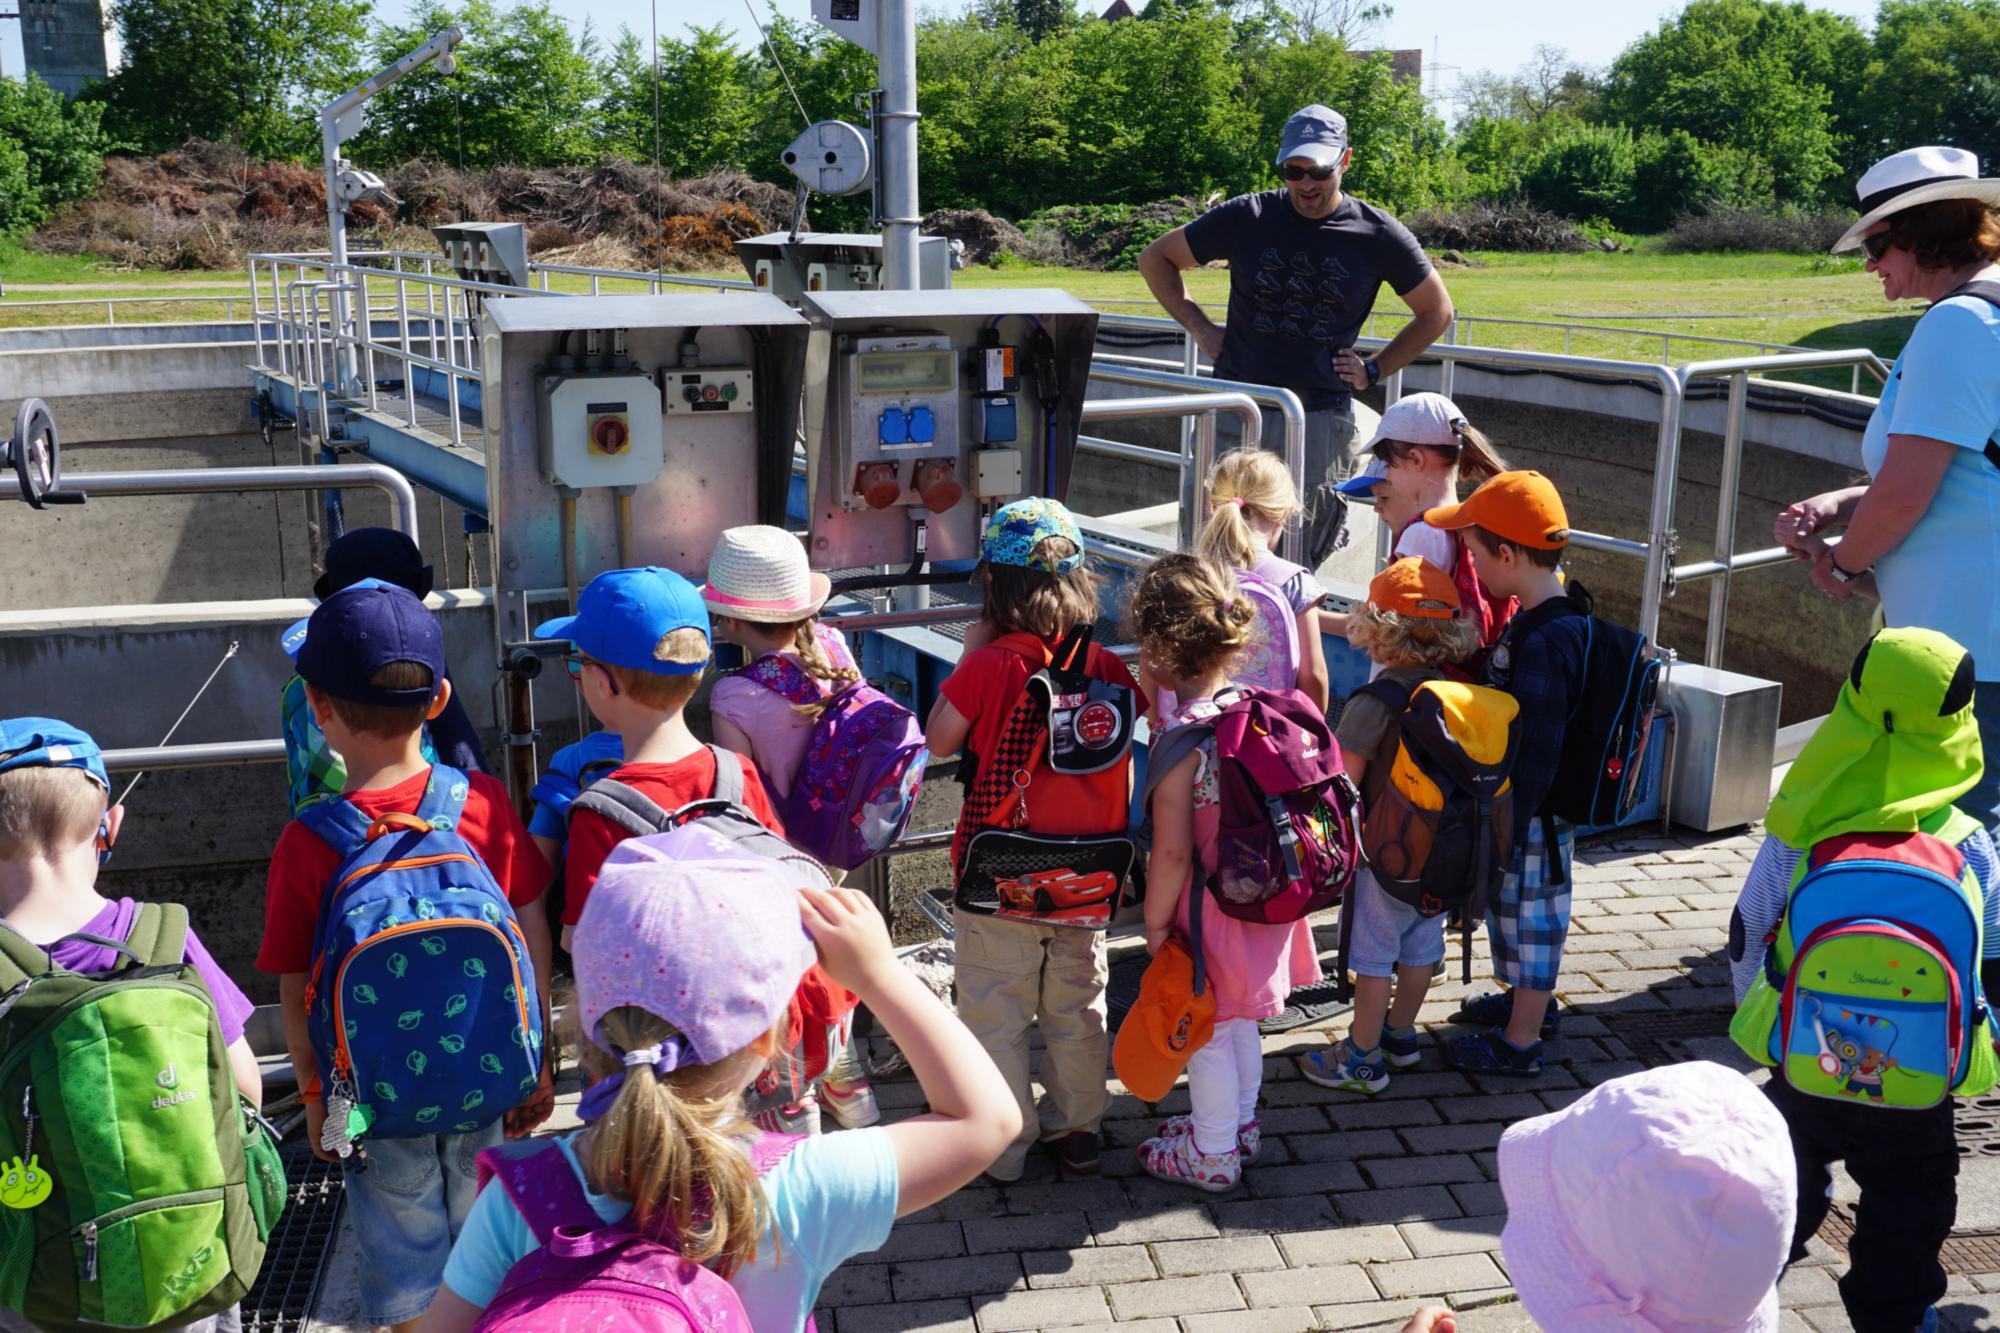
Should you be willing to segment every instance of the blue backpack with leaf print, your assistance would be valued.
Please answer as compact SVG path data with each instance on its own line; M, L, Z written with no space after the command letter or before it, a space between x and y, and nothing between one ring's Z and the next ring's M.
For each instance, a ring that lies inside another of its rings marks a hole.
M470 785L463 772L435 764L417 812L372 820L346 799L328 800L300 811L299 819L342 857L322 902L306 993L310 1040L321 1071L327 1114L321 1146L344 1157L363 1134L391 1138L478 1130L525 1101L538 1085L542 1060L541 1006L528 949L512 908L487 867L456 830Z

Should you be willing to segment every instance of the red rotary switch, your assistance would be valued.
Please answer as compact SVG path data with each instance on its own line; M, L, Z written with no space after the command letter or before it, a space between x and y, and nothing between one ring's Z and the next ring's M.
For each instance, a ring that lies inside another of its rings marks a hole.
M625 422L619 417L607 416L597 420L591 431L593 441L598 452L609 456L624 452L629 440L629 431Z

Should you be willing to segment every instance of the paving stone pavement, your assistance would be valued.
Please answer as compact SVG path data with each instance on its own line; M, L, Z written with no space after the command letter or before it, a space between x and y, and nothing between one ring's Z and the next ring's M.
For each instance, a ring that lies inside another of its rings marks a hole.
M1308 1330L1396 1330L1421 1301L1450 1303L1467 1333L1508 1333L1536 1328L1513 1297L1499 1245L1505 1218L1493 1151L1507 1123L1569 1104L1588 1087L1656 1061L1735 1056L1722 1033L1732 1001L1724 951L1728 911L1759 841L1754 832L1726 837L1620 837L1579 848L1572 932L1560 995L1565 1017L1548 1072L1532 1083L1462 1075L1447 1068L1436 1046L1456 1030L1446 1019L1465 992L1490 987L1481 944L1470 989L1459 981L1457 943L1421 1014L1426 1060L1374 1099L1329 1091L1300 1079L1294 1058L1345 1031L1346 1018L1265 1038L1264 1147L1236 1190L1215 1196L1144 1177L1134 1151L1162 1116L1188 1110L1184 1085L1151 1109L1113 1083L1102 1178L1064 1183L1039 1159L1020 1184L972 1187L898 1224L883 1250L851 1260L828 1281L817 1323L821 1333L1012 1333L1118 1325L1122 1333L1304 1333ZM1849 1330L1834 1284L1845 1260L1821 1242L1781 1285L1784 1333ZM2000 1328L2000 1274L1955 1278L1941 1308L1947 1330ZM920 1110L917 1086L908 1080L877 1084L888 1119ZM1333 924L1314 922L1331 961Z

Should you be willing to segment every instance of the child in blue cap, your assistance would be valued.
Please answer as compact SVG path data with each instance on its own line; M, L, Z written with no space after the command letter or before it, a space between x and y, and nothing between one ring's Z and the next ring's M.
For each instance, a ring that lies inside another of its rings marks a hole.
M0 924L47 951L55 966L71 972L105 973L125 961L106 941L126 942L139 918L141 906L130 897L107 898L98 891L98 875L122 827L124 807L109 804L110 785L99 747L88 733L63 721L42 717L0 718ZM253 1106L261 1103L262 1083L257 1060L243 1032L254 1006L208 953L191 927L186 930L183 959L196 971L212 1000L236 1087ZM188 1325L198 1333L241 1327L234 1308ZM8 1311L0 1311L0 1329L28 1328Z
M313 715L345 765L344 799L370 821L418 813L438 773L456 782L458 771L431 762L422 749L422 731L449 703L441 627L419 598L403 587L371 582L335 591L314 611L296 661ZM414 1327L437 1290L451 1243L473 1202L476 1152L534 1128L553 1110L553 1082L545 1066L541 1087L503 1118L470 1132L367 1139L365 1171L349 1157L346 1190L354 1231L362 1250L361 1311L363 1323ZM287 1044L306 1099L308 1140L317 1155L334 1160L321 1141L326 1111L318 1059L308 1036L307 985L315 963L315 927L344 855L311 827L323 806L286 825L273 852L267 885L266 927L256 966L279 977ZM455 830L507 895L538 977L550 976L551 942L542 900L551 873L499 781L486 773L469 773Z

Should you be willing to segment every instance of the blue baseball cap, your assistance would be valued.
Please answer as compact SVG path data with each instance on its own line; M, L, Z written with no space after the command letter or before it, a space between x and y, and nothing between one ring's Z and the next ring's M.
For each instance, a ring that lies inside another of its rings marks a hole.
M336 698L358 703L396 707L429 703L446 672L441 625L419 597L401 587L373 582L344 589L327 598L307 620L307 637L295 656L298 673L306 682ZM371 684L371 679L382 667L401 661L417 662L431 670L431 685L406 689L388 689Z
M1350 496L1372 496L1376 485L1386 479L1387 466L1380 456L1371 456L1366 466L1354 476L1341 483L1335 488L1338 493Z
M554 619L536 626L537 639L567 639L596 662L665 675L698 674L708 661L689 663L662 661L654 655L659 640L675 630L694 629L710 638L710 618L698 589L688 579L658 566L608 571L591 580L577 600L577 614Z
M1295 112L1285 124L1275 164L1281 166L1294 157L1306 158L1322 166L1337 165L1348 148L1348 124L1341 114L1321 104L1313 104Z
M311 617L307 615L292 623L281 635L280 646L289 658L296 659L306 640ZM376 587L393 586L383 580L372 578L365 578L346 586L361 587Z
M86 731L57 719L30 716L0 720L0 773L28 767L72 767L81 769L109 793L110 785L99 746Z
M1070 510L1054 498L1033 496L1011 502L996 512L983 532L981 554L986 563L1033 569L1056 575L1068 574L1083 564L1085 557L1083 536ZM1034 555L1044 541L1058 537L1068 540L1074 548L1069 555L1054 560Z

